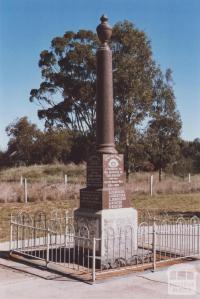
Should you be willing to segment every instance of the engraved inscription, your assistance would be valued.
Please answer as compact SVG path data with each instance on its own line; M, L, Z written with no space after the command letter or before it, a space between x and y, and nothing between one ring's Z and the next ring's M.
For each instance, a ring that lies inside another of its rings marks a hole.
M123 156L121 155L110 155L104 157L104 188L108 188L109 200L109 208L122 208L123 204L122 204L125 199L126 201L126 196L123 185L124 181L123 178L124 174L123 167Z
M86 188L80 190L80 198L81 206L86 208L90 208L97 209L102 207L102 203L101 192L93 190L89 190Z
M92 158L91 156L89 163L88 161L87 170L87 186L91 187L95 187L98 188L102 187L103 183L103 172L102 167L103 169L102 160L100 156L93 156Z

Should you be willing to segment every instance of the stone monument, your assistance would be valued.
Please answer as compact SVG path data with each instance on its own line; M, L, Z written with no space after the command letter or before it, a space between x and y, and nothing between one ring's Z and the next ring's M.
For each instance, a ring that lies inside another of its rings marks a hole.
M80 208L75 211L75 218L78 228L84 225L88 227L90 235L102 239L98 249L103 260L106 253L108 255L105 243L106 237L109 231L116 236L120 234L125 234L127 229L131 227L135 231L134 238L134 246L136 249L137 243L137 211L131 207L130 203L126 195L125 187L124 159L122 154L118 154L115 147L114 136L113 96L112 61L112 52L108 44L112 34L112 28L109 26L107 17L103 15L101 18L101 23L97 28L98 37L101 43L97 53L97 84L96 99L97 103L96 108L97 125L96 138L96 152L89 160L87 164L87 184L86 188L80 190Z

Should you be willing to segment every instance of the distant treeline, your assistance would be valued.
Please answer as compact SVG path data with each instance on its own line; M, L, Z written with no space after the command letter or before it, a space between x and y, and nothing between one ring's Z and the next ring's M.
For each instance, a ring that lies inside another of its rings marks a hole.
M79 163L88 159L95 149L95 140L89 135L84 135L77 131L70 131L67 129L59 128L42 131L34 124L30 123L26 117L22 117L10 125L6 128L7 133L10 137L7 150L0 153L0 168L24 165L41 164L47 164L57 162L68 163L70 162ZM178 138L176 146L176 152L170 156L170 152L166 153L166 149L162 148L163 155L158 155L157 148L152 146L149 141L149 136L141 135L137 137L137 143L131 144L127 144L124 148L117 142L117 149L125 155L125 165L131 171L138 171L142 170L146 171L159 170L161 166L162 169L168 172L183 176L189 173L200 173L200 138L189 142ZM167 156L163 156L165 152Z

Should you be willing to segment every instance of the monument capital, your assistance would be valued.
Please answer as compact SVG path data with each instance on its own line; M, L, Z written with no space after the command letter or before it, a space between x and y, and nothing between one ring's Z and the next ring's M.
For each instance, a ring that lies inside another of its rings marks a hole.
M107 44L107 43L110 39L112 35L112 28L108 23L108 17L104 15L102 15L100 19L101 20L101 24L98 25L96 29L97 31L98 37L102 44Z

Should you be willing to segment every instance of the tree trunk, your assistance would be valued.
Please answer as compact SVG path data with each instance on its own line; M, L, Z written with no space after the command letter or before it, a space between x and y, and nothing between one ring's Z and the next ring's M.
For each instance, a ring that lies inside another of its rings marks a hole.
M125 159L125 165L126 179L127 184L129 181L130 165L129 167L129 146L127 142L126 144Z
M163 181L162 180L162 168L160 166L159 171L159 182Z

